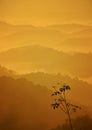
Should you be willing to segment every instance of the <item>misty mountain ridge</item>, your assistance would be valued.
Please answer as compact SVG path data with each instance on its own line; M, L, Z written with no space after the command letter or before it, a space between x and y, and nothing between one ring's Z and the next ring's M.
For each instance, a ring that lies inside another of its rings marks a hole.
M25 45L30 45L34 44L43 45L47 45L49 48L49 45L52 46L52 42L55 47L58 40L59 38L61 43L62 41L66 35L67 34L62 33L58 31L47 30L43 29L39 29L35 28L37 29L25 30L25 29L21 31L16 32L10 35L5 36L0 38L1 46L2 49L4 50L16 47L19 47Z
M79 24L73 23L69 24L63 24L53 25L45 26L50 29L60 30L61 32L61 30L68 33L73 33L87 29L88 29L92 28L92 26L88 25Z
M17 74L13 71L2 66L0 66L0 77L5 76L10 77L12 77Z
M88 41L88 42L84 44L86 44L92 41L90 38L92 36L91 33L92 27L90 26L78 24L67 24L57 25L53 25L42 27L37 27L30 25L12 25L5 23L0 22L2 27L1 29L1 33L5 30L5 35L1 34L2 36L1 38L0 36L0 45L1 51L4 50L6 50L12 48L28 45L32 45L36 44L53 48L58 48L60 50L71 51L75 50L76 52L76 47L71 47L71 43L69 42L68 44L68 39L77 37L81 37L85 38L85 37L89 38ZM82 44L86 41L84 40L83 40L79 43ZM86 51L90 49L90 45L89 45L87 50L85 49ZM79 44L77 47L78 48L80 48ZM73 44L75 44L76 40L75 40ZM4 27L3 24L4 24L6 25ZM6 29L9 28L11 29ZM70 48L69 46L70 43ZM78 52L78 49L77 50Z
M86 38L84 37L92 38L92 28L88 28L90 29L85 29L80 31L74 32L76 33L72 33L71 37L77 37Z
M42 86L46 86L47 88L52 90L53 88L53 86L57 86L57 89L59 85L58 84L59 82L60 86L61 86L65 84L69 84L71 86L71 90L70 94L71 92L70 96L72 100L74 96L75 97L75 101L81 103L82 101L82 105L86 106L90 106L91 108L91 100L90 100L92 97L91 98L92 89L92 85L84 81L77 78L78 77L71 78L71 77L67 75L55 74L51 74L40 72L36 72L38 73L30 73L18 76L21 77L25 78L30 81L31 81L35 84L37 85L40 84ZM86 98L85 96L86 94Z
M69 74L74 76L83 77L91 77L92 75L92 53L72 53L74 54L67 53L50 48L36 45L32 45L34 46L28 46L11 49L7 51L0 53L0 57L1 65L5 66L12 69L13 70L21 72L26 72L39 71L43 70L44 72L53 73Z
M55 86L59 87L58 86L58 82L61 85L67 84L71 86L71 92L70 96L73 100L74 95L75 97L75 101L80 103L80 104L85 106L88 107L92 107L91 104L91 100L88 100L92 98L91 96L92 90L92 85L84 81L77 78L78 77L71 78L71 77L67 75L55 74L44 73L42 72L32 73L24 74L20 75L16 73L13 73L13 71L11 71L4 67L0 67L3 69L0 69L0 75L1 79L5 77L5 79L12 79L14 80L15 78L15 82L19 80L23 80L23 82L28 81L28 82L32 82L34 85L39 86L39 85L44 87L44 89L47 88L48 90L52 90L54 85ZM2 86L3 84L0 83ZM11 82L10 80L9 83ZM5 83L7 84L6 81ZM85 96L86 93L86 98ZM14 84L13 86L15 86ZM83 93L82 91L83 89ZM77 96L78 94L78 98ZM3 70L5 71L2 71Z

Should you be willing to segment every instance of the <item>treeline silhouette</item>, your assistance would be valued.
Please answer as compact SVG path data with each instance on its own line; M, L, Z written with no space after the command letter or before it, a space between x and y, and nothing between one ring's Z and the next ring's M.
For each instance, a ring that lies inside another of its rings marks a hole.
M0 66L0 77L4 76L8 76L12 77L16 75L16 73L15 72L11 70L6 68L7 67Z
M81 116L74 119L72 121L74 129L75 130L92 130L92 118L88 115L83 115L85 116ZM59 124L56 128L50 129L53 130L70 130L68 125L68 121L67 120L64 124L60 125Z

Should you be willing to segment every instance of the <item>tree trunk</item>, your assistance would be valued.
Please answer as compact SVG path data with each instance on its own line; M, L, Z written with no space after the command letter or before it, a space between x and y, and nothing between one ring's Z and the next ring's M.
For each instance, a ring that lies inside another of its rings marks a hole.
M68 113L67 112L69 121L70 129L73 130L72 122L71 119L69 111L67 111Z

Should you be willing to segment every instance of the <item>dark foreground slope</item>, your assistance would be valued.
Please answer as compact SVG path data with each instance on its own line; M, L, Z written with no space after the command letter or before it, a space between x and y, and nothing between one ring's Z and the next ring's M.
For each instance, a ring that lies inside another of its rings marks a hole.
M60 114L56 111L53 111L50 104L51 104L50 94L51 94L49 90L47 88L35 85L34 86L31 82L24 79L23 78L15 80L12 78L5 77L1 77L0 80L0 130L43 130L47 129L46 130L54 126L60 122L64 118L58 115Z
M56 110L56 111L52 109L51 104L53 101L52 97L51 96L51 88L49 88L48 90L47 85L48 87L46 79L48 80L49 86L52 86L52 82L57 84L57 81L65 82L72 86L71 87L70 96L70 100L72 97L72 101L78 105L82 105L82 111L77 111L79 112L73 115L77 116L81 114L85 114L87 111L88 113L88 108L92 107L91 104L92 94L91 96L92 90L92 86L84 82L80 81L77 79L72 80L71 78L65 78L65 80L63 81L64 77L60 76L60 79L59 76L54 76L42 74L44 78L45 79L42 79L44 83L41 87L41 85L36 85L37 83L37 79L34 80L35 86L32 82L25 79L26 78L28 79L28 77L24 76L25 78L19 78L15 79L8 77L0 77L0 130L48 130L48 129L56 127L58 124L62 124L66 116L59 110ZM33 81L31 77L31 75L29 79ZM41 83L42 82L38 83L41 84ZM85 107L83 106L84 104L85 106ZM46 82L46 86L45 84ZM87 110L86 108L87 106Z

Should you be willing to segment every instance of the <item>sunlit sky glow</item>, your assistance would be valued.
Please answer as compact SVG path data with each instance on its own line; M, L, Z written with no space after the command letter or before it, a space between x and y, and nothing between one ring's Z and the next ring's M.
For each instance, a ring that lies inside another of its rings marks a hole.
M92 24L92 0L0 0L0 20L8 22L14 24L25 24L42 25L54 24L71 23L75 23L73 22L88 24Z

